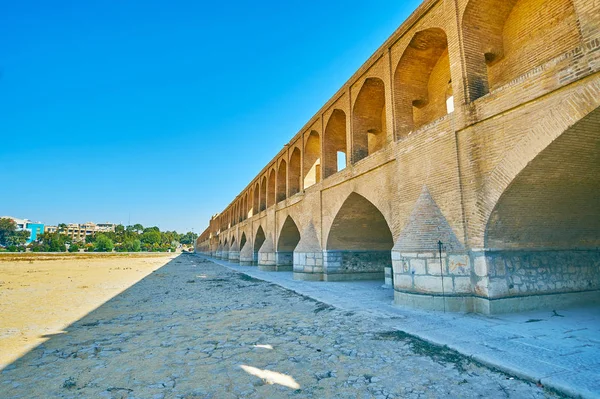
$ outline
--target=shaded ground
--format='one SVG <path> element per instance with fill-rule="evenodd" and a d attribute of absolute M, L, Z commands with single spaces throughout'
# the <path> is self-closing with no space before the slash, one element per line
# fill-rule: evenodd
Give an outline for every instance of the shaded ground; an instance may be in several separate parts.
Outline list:
<path fill-rule="evenodd" d="M 184 254 L 166 265 L 51 339 L 6 368 L 0 375 L 0 398 L 52 397 L 77 398 L 83 397 L 128 398 L 379 398 L 507 398 L 540 398 L 554 396 L 536 386 L 474 364 L 452 351 L 435 347 L 401 333 L 380 327 L 376 319 L 339 310 L 270 284 L 235 273 L 211 262 Z"/>
<path fill-rule="evenodd" d="M 153 271 L 162 266 L 175 257 L 171 254 L 106 254 L 98 253 L 60 254 L 22 253 L 18 254 L 2 253 L 0 257 L 0 370 L 32 348 L 46 340 L 44 337 L 61 332 L 63 328 L 84 316 L 109 299 L 131 286 Z"/>

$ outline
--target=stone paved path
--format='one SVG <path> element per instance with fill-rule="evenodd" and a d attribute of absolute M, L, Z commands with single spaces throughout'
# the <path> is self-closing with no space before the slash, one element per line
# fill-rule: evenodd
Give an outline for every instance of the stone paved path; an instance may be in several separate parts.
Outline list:
<path fill-rule="evenodd" d="M 54 336 L 0 373 L 0 398 L 350 398 L 539 398 L 556 396 L 534 385 L 482 367 L 453 352 L 438 348 L 385 328 L 376 318 L 337 309 L 266 282 L 253 279 L 197 257 L 183 255 L 163 267 L 68 328 L 65 333 Z"/>

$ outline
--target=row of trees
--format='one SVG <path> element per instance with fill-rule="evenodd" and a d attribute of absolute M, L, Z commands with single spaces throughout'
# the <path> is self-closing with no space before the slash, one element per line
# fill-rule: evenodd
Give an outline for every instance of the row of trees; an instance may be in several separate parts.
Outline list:
<path fill-rule="evenodd" d="M 162 231 L 157 227 L 145 227 L 139 224 L 129 226 L 117 225 L 114 232 L 104 232 L 86 236 L 84 241 L 76 241 L 66 234 L 67 225 L 59 224 L 57 233 L 46 233 L 39 235 L 36 241 L 31 243 L 27 247 L 25 243 L 29 237 L 29 231 L 16 231 L 16 226 L 11 219 L 0 219 L 0 244 L 10 251 L 23 251 L 27 248 L 35 252 L 62 252 L 66 251 L 77 252 L 82 249 L 89 252 L 109 252 L 113 251 L 122 252 L 137 252 L 142 251 L 159 252 L 174 251 L 181 246 L 192 246 L 197 237 L 196 233 L 190 232 L 181 235 L 175 231 Z M 25 238 L 17 242 L 12 237 L 19 235 Z"/>

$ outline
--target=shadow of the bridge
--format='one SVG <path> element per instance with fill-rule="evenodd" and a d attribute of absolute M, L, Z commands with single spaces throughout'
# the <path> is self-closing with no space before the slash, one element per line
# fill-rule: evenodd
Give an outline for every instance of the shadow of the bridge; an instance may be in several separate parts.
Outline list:
<path fill-rule="evenodd" d="M 0 371 L 0 398 L 41 397 L 128 397 L 136 386 L 143 382 L 146 389 L 155 387 L 159 397 L 161 389 L 174 386 L 183 365 L 181 359 L 193 341 L 204 336 L 200 320 L 205 313 L 214 314 L 216 310 L 194 300 L 193 290 L 208 289 L 223 278 L 223 270 L 200 270 L 198 264 L 204 261 L 187 254 L 182 254 L 107 301 L 80 319 L 72 323 L 61 332 L 44 336 L 48 340 L 32 349 Z M 159 366 L 153 364 L 153 375 L 147 375 L 146 362 L 161 362 Z M 214 282 L 200 288 L 196 282 Z M 177 336 L 177 346 L 173 340 Z"/>

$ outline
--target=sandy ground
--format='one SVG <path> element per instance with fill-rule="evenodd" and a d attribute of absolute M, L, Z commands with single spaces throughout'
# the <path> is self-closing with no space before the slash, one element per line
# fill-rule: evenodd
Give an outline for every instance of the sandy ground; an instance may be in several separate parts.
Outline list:
<path fill-rule="evenodd" d="M 33 254 L 16 256 L 0 255 L 0 370 L 34 347 L 43 342 L 53 335 L 61 333 L 66 326 L 79 319 L 120 293 L 174 258 L 173 254 L 164 254 L 131 256 L 101 255 L 52 255 Z"/>

